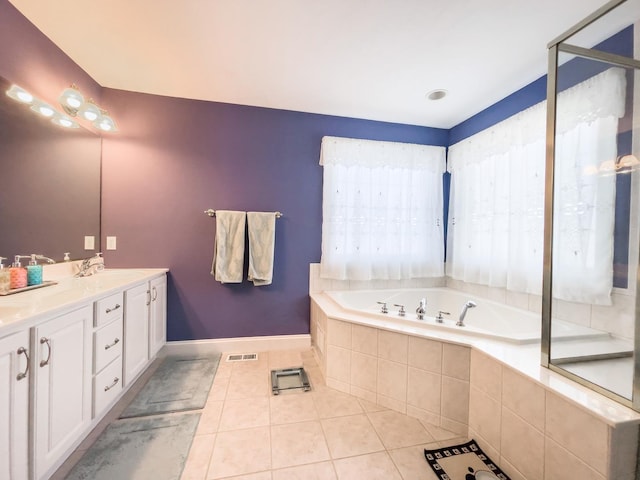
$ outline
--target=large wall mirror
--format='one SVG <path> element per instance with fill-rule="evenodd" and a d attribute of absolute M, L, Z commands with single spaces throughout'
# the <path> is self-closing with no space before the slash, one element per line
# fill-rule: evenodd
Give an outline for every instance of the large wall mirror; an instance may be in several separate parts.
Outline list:
<path fill-rule="evenodd" d="M 0 256 L 8 257 L 10 263 L 15 255 L 41 254 L 62 262 L 65 252 L 70 252 L 71 259 L 87 258 L 100 250 L 100 207 L 101 137 L 81 127 L 76 129 L 65 129 L 38 115 L 27 106 L 8 97 L 5 93 L 12 83 L 0 76 Z M 93 236 L 95 240 L 95 250 L 85 250 L 85 236 Z"/>

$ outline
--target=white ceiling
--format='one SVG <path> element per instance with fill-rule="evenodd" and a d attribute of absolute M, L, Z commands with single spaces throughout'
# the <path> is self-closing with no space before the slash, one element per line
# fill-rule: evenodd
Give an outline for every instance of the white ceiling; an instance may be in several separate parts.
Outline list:
<path fill-rule="evenodd" d="M 83 0 L 10 0 L 20 11 L 102 86 L 146 93 L 445 128 L 450 128 L 546 73 L 547 43 L 604 4 L 605 0 L 278 0 L 113 0 L 100 2 Z M 427 101 L 424 94 L 439 87 L 448 90 L 448 96 L 439 102 Z"/>

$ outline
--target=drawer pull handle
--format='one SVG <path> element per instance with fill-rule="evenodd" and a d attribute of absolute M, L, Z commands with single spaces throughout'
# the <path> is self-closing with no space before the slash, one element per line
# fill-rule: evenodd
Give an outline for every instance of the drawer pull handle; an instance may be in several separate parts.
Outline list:
<path fill-rule="evenodd" d="M 104 349 L 107 350 L 119 343 L 119 338 L 115 338 L 113 342 L 113 343 L 105 345 Z"/>
<path fill-rule="evenodd" d="M 146 295 L 147 293 L 147 298 L 146 305 L 149 306 L 151 302 L 152 298 L 151 295 L 151 291 L 149 290 L 147 290 Z"/>
<path fill-rule="evenodd" d="M 121 306 L 120 304 L 116 304 L 113 308 L 107 308 L 105 312 L 107 314 L 120 308 L 121 308 Z"/>
<path fill-rule="evenodd" d="M 44 360 L 40 361 L 40 367 L 44 367 L 44 366 L 48 365 L 51 357 L 51 350 L 52 350 L 51 346 L 50 339 L 46 338 L 47 337 L 43 337 L 39 340 L 41 345 L 46 343 L 46 344 L 48 348 L 48 354 L 46 360 Z"/>
<path fill-rule="evenodd" d="M 157 290 L 155 286 L 152 289 L 153 293 L 152 300 L 155 301 L 157 300 Z"/>
<path fill-rule="evenodd" d="M 104 391 L 106 392 L 117 385 L 119 381 L 119 378 L 117 377 L 115 377 L 111 385 L 107 386 L 104 387 Z"/>
<path fill-rule="evenodd" d="M 24 354 L 27 360 L 26 365 L 25 371 L 23 372 L 18 373 L 17 377 L 16 377 L 18 382 L 19 381 L 27 377 L 29 369 L 29 358 L 28 353 L 26 348 L 22 347 L 19 347 L 17 351 L 18 356 L 19 355 Z"/>

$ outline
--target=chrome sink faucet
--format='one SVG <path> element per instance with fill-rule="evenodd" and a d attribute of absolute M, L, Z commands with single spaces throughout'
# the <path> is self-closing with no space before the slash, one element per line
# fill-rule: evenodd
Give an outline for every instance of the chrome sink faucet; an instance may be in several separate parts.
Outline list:
<path fill-rule="evenodd" d="M 56 263 L 55 260 L 52 259 L 48 257 L 46 257 L 40 254 L 31 254 L 31 258 L 33 262 L 34 261 L 39 260 L 44 261 L 50 264 L 52 264 Z"/>
<path fill-rule="evenodd" d="M 84 277 L 89 276 L 95 273 L 104 269 L 104 260 L 101 251 L 94 256 L 83 260 L 80 265 L 78 271 L 75 276 L 78 277 Z"/>

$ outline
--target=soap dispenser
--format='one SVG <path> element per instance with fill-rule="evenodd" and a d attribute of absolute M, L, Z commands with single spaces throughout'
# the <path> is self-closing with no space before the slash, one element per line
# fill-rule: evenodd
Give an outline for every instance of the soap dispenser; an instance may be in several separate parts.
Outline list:
<path fill-rule="evenodd" d="M 43 271 L 42 266 L 37 263 L 37 254 L 31 254 L 31 259 L 27 268 L 27 286 L 39 285 L 43 283 Z"/>
<path fill-rule="evenodd" d="M 21 266 L 20 259 L 25 256 L 16 255 L 14 258 L 14 262 L 9 270 L 10 274 L 10 288 L 13 289 L 23 288 L 27 286 L 27 270 Z"/>
<path fill-rule="evenodd" d="M 9 269 L 5 269 L 4 263 L 3 263 L 6 257 L 0 257 L 0 293 L 7 293 L 10 289 L 10 274 Z"/>

